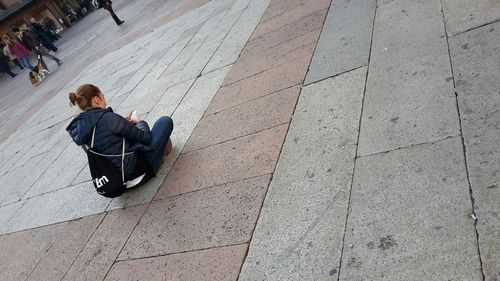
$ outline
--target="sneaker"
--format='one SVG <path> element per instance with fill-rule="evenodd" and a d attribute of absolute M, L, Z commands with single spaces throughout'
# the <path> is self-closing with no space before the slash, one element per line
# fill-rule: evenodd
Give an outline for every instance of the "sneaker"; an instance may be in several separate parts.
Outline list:
<path fill-rule="evenodd" d="M 165 147 L 164 154 L 163 158 L 162 159 L 163 163 L 165 161 L 168 155 L 172 150 L 172 143 L 170 137 Z"/>
<path fill-rule="evenodd" d="M 56 61 L 59 67 L 60 66 L 63 64 L 63 61 L 59 59 L 59 60 Z"/>
<path fill-rule="evenodd" d="M 118 22 L 117 21 L 117 25 L 120 25 L 124 23 L 124 21 L 122 20 Z"/>

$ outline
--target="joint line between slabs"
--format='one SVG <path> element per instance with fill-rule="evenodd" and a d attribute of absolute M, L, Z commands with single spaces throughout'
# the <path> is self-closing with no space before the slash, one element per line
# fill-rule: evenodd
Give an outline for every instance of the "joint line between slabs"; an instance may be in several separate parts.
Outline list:
<path fill-rule="evenodd" d="M 64 280 L 67 274 L 73 266 L 78 258 L 81 254 L 87 245 L 90 240 L 91 240 L 95 233 L 99 228 L 104 221 L 108 214 L 106 211 L 98 224 L 92 233 L 87 240 L 84 245 L 80 250 L 78 254 L 73 260 L 71 264 L 65 272 L 63 276 L 62 276 L 60 280 Z"/>
<path fill-rule="evenodd" d="M 243 178 L 241 179 L 233 180 L 219 184 L 202 188 L 197 190 L 191 190 L 183 193 L 177 194 L 176 194 L 162 198 L 157 199 L 153 199 L 150 203 L 161 201 L 178 197 L 183 195 L 190 194 L 198 192 L 205 190 L 216 188 L 229 184 L 235 183 L 237 182 L 244 181 L 261 177 L 269 175 L 273 175 L 273 173 L 264 173 L 266 174 L 261 174 Z"/>
<path fill-rule="evenodd" d="M 299 83 L 294 83 L 293 85 L 273 91 L 262 96 L 257 97 L 246 101 L 241 103 L 236 104 L 226 108 L 216 111 L 213 112 L 203 116 L 203 117 L 207 117 L 219 114 L 229 110 L 246 104 L 252 102 L 269 96 L 281 92 L 285 91 L 297 86 L 301 85 L 300 81 Z"/>
<path fill-rule="evenodd" d="M 346 239 L 346 235 L 348 227 L 349 217 L 351 210 L 352 191 L 354 186 L 354 179 L 356 168 L 359 145 L 360 136 L 364 106 L 368 80 L 369 76 L 369 71 L 372 51 L 373 45 L 374 31 L 376 22 L 377 6 L 375 2 L 375 5 L 373 15 L 372 33 L 371 34 L 370 47 L 368 55 L 367 67 L 365 77 L 365 83 L 363 93 L 359 118 L 358 128 L 357 143 L 353 160 L 353 166 L 350 185 L 348 201 L 345 220 L 344 231 L 342 241 L 341 253 L 339 261 L 339 268 L 337 274 L 337 281 L 340 280 L 342 268 L 344 252 Z"/>
<path fill-rule="evenodd" d="M 456 36 L 461 35 L 468 32 L 473 31 L 477 29 L 479 29 L 486 26 L 500 22 L 500 18 L 495 20 L 494 20 L 490 22 L 476 26 L 452 35 L 448 37 L 448 36 L 446 33 L 447 39 L 452 38 Z M 443 16 L 444 18 L 444 12 L 442 8 Z M 445 23 L 445 31 L 446 29 L 446 21 Z"/>
<path fill-rule="evenodd" d="M 458 98 L 458 94 L 456 90 L 455 77 L 453 69 L 453 65 L 449 43 L 449 38 L 447 34 L 447 30 L 444 12 L 443 4 L 443 0 L 440 1 L 441 7 L 441 11 L 443 19 L 443 23 L 446 40 L 448 54 L 450 69 L 452 75 L 452 79 L 454 88 L 455 98 L 455 102 L 457 113 L 458 120 L 460 131 L 461 141 L 463 152 L 463 156 L 465 167 L 465 169 L 471 202 L 472 213 L 476 218 L 474 221 L 474 228 L 476 237 L 478 258 L 482 279 L 484 281 L 486 280 L 480 246 L 479 242 L 480 236 L 479 232 L 477 228 L 478 219 L 475 210 L 475 200 L 471 183 L 470 178 L 469 167 L 467 159 L 467 153 L 463 131 L 462 119 L 460 109 Z M 482 26 L 479 27 L 473 29 L 476 29 L 482 27 Z M 485 24 L 484 26 L 489 24 Z"/>
<path fill-rule="evenodd" d="M 215 249 L 219 249 L 229 247 L 239 246 L 242 245 L 249 244 L 248 242 L 244 242 L 242 243 L 237 243 L 225 245 L 215 246 L 203 248 L 194 249 L 181 251 L 172 253 L 162 254 L 158 254 L 149 256 L 141 257 L 130 258 L 128 259 L 118 260 L 113 263 L 113 265 L 118 262 L 122 262 L 133 261 L 148 259 L 155 258 L 170 256 L 175 255 L 188 253 L 197 252 Z"/>
<path fill-rule="evenodd" d="M 232 139 L 225 140 L 217 143 L 211 144 L 207 146 L 195 149 L 185 152 L 180 151 L 182 152 L 179 154 L 187 155 L 185 154 L 190 154 L 194 152 L 202 150 L 208 148 L 216 146 L 222 144 L 239 139 L 245 137 L 263 132 L 264 131 L 270 130 L 283 125 L 288 124 L 292 121 L 289 121 L 291 120 L 284 122 L 270 127 L 261 129 L 257 131 L 246 134 L 232 138 Z M 288 134 L 288 129 L 287 132 Z"/>
<path fill-rule="evenodd" d="M 383 151 L 381 151 L 365 155 L 361 155 L 356 157 L 356 159 L 359 159 L 378 155 L 390 153 L 396 151 L 407 149 L 419 146 L 431 144 L 434 144 L 441 141 L 453 138 L 460 137 L 461 135 L 462 134 L 458 134 L 456 135 L 451 135 L 436 139 L 428 141 L 412 144 L 405 146 Z"/>
<path fill-rule="evenodd" d="M 364 65 L 357 66 L 353 68 L 347 70 L 330 76 L 323 78 L 320 79 L 316 81 L 312 81 L 309 83 L 308 84 L 304 84 L 304 87 L 307 87 L 323 81 L 326 80 L 333 78 L 335 78 L 353 71 L 355 71 L 361 68 L 366 67 L 369 65 L 367 64 L 362 64 Z"/>
<path fill-rule="evenodd" d="M 111 271 L 114 265 L 117 261 L 123 250 L 128 242 L 130 238 L 141 221 L 143 217 L 149 209 L 151 205 L 151 202 L 148 202 L 146 207 L 143 211 L 141 215 L 132 229 L 124 242 L 119 252 L 114 259 L 112 263 L 107 270 L 106 274 L 105 275 L 102 280 L 105 280 Z M 111 212 L 110 210 L 108 213 Z"/>

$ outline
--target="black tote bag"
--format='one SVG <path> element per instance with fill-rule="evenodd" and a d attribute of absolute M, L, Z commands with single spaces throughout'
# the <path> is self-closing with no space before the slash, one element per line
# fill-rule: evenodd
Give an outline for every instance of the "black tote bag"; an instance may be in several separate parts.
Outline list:
<path fill-rule="evenodd" d="M 92 150 L 94 144 L 95 130 L 94 126 L 91 144 L 91 146 L 86 148 L 85 150 L 87 154 L 90 172 L 94 186 L 98 194 L 110 198 L 114 198 L 123 194 L 126 189 L 126 185 L 124 173 L 124 156 L 134 152 L 125 153 L 125 138 L 123 138 L 122 149 L 122 155 L 107 155 L 101 154 Z M 107 159 L 109 157 L 121 157 L 121 171 Z"/>

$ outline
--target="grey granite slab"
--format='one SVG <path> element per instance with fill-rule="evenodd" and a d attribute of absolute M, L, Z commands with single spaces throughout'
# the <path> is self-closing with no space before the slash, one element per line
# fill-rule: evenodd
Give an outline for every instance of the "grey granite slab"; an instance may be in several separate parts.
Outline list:
<path fill-rule="evenodd" d="M 21 201 L 13 204 L 2 206 L 0 208 L 0 233 L 4 233 L 6 232 L 8 227 L 8 223 L 14 216 L 23 205 L 24 205 L 25 201 Z"/>
<path fill-rule="evenodd" d="M 500 52 L 500 23 L 496 23 L 450 38 L 450 46 L 464 140 L 467 153 L 467 162 L 469 170 L 470 181 L 475 201 L 475 211 L 478 218 L 477 228 L 479 235 L 479 242 L 486 281 L 500 280 L 500 217 L 500 82 L 498 74 L 500 73 Z"/>
<path fill-rule="evenodd" d="M 459 134 L 459 125 L 447 44 L 439 0 L 420 1 L 402 0 L 383 5 L 377 9 L 372 50 L 362 118 L 358 155 L 366 155 L 432 141 Z"/>
<path fill-rule="evenodd" d="M 70 186 L 73 181 L 87 164 L 88 161 L 85 153 L 81 147 L 73 143 L 66 146 L 62 153 L 50 164 L 43 174 L 36 181 L 26 194 L 22 197 L 25 199 Z"/>
<path fill-rule="evenodd" d="M 358 131 L 366 73 L 366 68 L 362 68 L 306 87 L 302 91 L 263 207 L 250 246 L 239 280 L 336 280 L 337 272 L 340 262 L 345 223 L 346 219 L 351 181 L 353 171 Z"/>
<path fill-rule="evenodd" d="M 373 24 L 375 14 L 376 0 L 340 0 L 332 2 L 313 57 L 304 84 L 309 84 L 368 64 L 368 60 L 371 44 Z"/>
<path fill-rule="evenodd" d="M 40 174 L 40 170 L 36 169 L 39 164 L 44 157 L 47 157 L 47 153 L 44 153 L 32 158 L 26 165 L 19 168 L 13 171 L 3 178 L 7 179 L 7 183 L 2 180 L 1 186 L 5 186 L 10 188 L 6 189 L 2 189 L 0 200 L 2 205 L 9 204 L 20 201 L 24 195 L 31 187 L 37 178 Z"/>
<path fill-rule="evenodd" d="M 70 220 L 94 214 L 100 213 L 105 211 L 111 199 L 98 195 L 92 183 L 88 182 L 82 184 L 66 188 L 28 199 L 24 205 L 19 209 L 14 218 L 9 221 L 6 232 L 13 232 L 22 230 Z"/>
<path fill-rule="evenodd" d="M 442 0 L 448 36 L 452 36 L 457 34 L 483 25 L 500 20 L 500 2 L 495 0 L 478 0 L 474 1 L 466 0 Z"/>
<path fill-rule="evenodd" d="M 193 84 L 197 79 L 192 79 L 188 81 L 178 84 L 174 86 L 170 87 L 166 90 L 162 90 L 166 87 L 161 84 L 169 83 L 169 79 L 162 79 L 155 82 L 154 87 L 158 89 L 159 92 L 164 91 L 163 95 L 160 98 L 152 109 L 147 115 L 144 119 L 149 123 L 153 124 L 159 117 L 164 116 L 171 116 L 180 103 L 183 99 Z M 174 120 L 174 127 L 176 123 L 178 120 Z"/>
<path fill-rule="evenodd" d="M 373 280 L 482 280 L 474 222 L 470 215 L 472 210 L 461 138 L 456 137 L 428 144 L 424 144 L 385 153 L 357 158 L 352 190 L 350 212 L 347 223 L 343 257 L 340 272 L 340 280 L 361 280 L 368 277 Z"/>

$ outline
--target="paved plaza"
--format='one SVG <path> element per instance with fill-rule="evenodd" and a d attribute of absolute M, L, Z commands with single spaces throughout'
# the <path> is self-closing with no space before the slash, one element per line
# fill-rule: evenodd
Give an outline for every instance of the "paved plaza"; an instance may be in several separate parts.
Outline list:
<path fill-rule="evenodd" d="M 125 23 L 118 28 L 105 10 L 95 11 L 67 30 L 56 44 L 61 50 L 56 55 L 65 61 L 61 67 L 48 60 L 51 75 L 37 87 L 30 86 L 26 72 L 12 79 L 3 74 L 0 78 L 0 281 L 223 280 L 409 280 L 500 281 L 500 1 L 483 0 L 115 0 L 112 5 Z M 150 124 L 164 114 L 174 119 L 173 149 L 152 182 L 112 200 L 98 195 L 91 182 L 85 152 L 74 144 L 64 128 L 80 110 L 69 106 L 68 94 L 84 82 L 99 86 L 113 110 L 122 115 L 134 110 Z"/>

